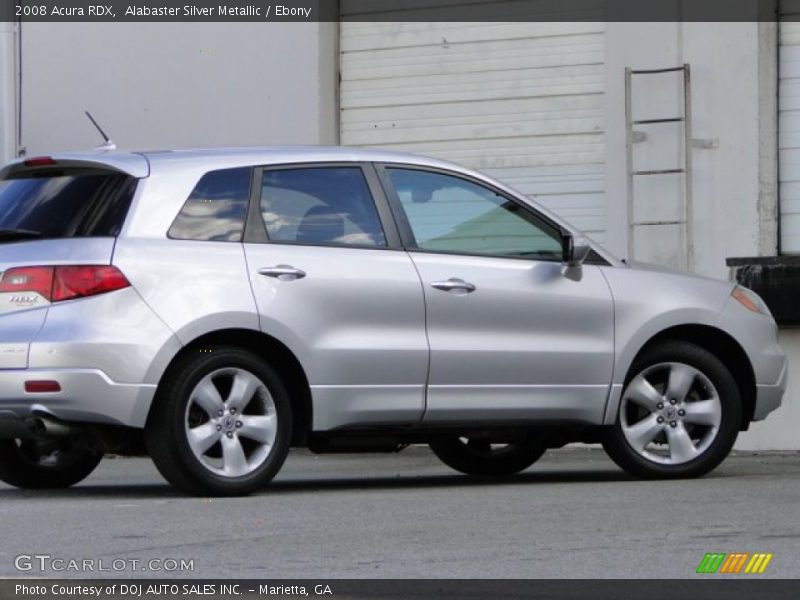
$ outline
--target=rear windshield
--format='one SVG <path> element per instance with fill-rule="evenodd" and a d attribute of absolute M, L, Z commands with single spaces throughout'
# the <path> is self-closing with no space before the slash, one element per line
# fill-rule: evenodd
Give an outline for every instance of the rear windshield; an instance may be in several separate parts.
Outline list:
<path fill-rule="evenodd" d="M 27 232 L 27 238 L 105 237 L 118 235 L 126 217 L 137 182 L 135 178 L 122 174 L 94 171 L 73 173 L 60 171 L 56 174 L 27 175 L 0 181 L 0 232 Z M 4 236 L 0 235 L 0 241 L 4 241 Z"/>

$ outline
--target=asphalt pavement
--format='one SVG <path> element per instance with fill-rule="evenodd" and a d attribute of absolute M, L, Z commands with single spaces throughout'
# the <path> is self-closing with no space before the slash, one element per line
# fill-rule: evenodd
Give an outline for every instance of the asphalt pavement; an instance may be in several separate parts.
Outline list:
<path fill-rule="evenodd" d="M 72 489 L 54 492 L 28 492 L 0 486 L 0 576 L 280 578 L 691 578 L 706 552 L 768 552 L 774 555 L 763 577 L 800 577 L 800 453 L 735 453 L 712 474 L 698 480 L 644 482 L 627 477 L 597 449 L 579 447 L 551 451 L 530 470 L 515 478 L 489 482 L 458 475 L 442 465 L 426 448 L 414 447 L 395 455 L 316 455 L 294 450 L 276 481 L 264 492 L 245 498 L 221 499 L 183 497 L 166 485 L 148 459 L 106 459 L 92 476 Z M 192 561 L 193 571 L 163 571 L 181 560 Z M 95 571 L 73 570 L 71 561 L 91 560 Z"/>

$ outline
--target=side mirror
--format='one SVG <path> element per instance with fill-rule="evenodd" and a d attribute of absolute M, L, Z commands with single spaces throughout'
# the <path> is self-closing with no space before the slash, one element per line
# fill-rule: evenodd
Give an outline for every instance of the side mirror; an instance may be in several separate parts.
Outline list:
<path fill-rule="evenodd" d="M 591 247 L 587 239 L 583 236 L 575 236 L 570 233 L 566 233 L 563 239 L 563 262 L 569 267 L 576 267 L 581 266 L 588 256 L 591 250 Z"/>

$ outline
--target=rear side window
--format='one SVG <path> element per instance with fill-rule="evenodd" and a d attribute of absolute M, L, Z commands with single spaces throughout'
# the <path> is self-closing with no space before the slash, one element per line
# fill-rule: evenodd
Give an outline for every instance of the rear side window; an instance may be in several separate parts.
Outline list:
<path fill-rule="evenodd" d="M 211 241 L 241 241 L 251 186 L 251 168 L 236 168 L 208 172 L 198 182 L 173 223 L 168 234 L 172 239 Z"/>
<path fill-rule="evenodd" d="M 386 246 L 386 241 L 377 210 L 361 167 L 309 167 L 303 168 L 265 170 L 263 174 L 260 206 L 268 236 L 271 241 L 304 244 L 375 246 Z"/>
<path fill-rule="evenodd" d="M 0 181 L 0 232 L 26 232 L 30 238 L 106 237 L 118 235 L 126 217 L 137 182 L 135 178 L 122 174 L 103 172 L 79 172 L 60 171 L 52 174 L 45 172 Z"/>

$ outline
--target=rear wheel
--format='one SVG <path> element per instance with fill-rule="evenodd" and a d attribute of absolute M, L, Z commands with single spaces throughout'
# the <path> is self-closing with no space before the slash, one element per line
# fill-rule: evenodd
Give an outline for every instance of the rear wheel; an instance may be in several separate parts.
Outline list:
<path fill-rule="evenodd" d="M 289 448 L 291 427 L 291 413 L 288 395 L 277 373 L 258 356 L 235 347 L 214 347 L 189 355 L 168 374 L 159 391 L 159 398 L 148 421 L 145 433 L 148 449 L 158 469 L 168 481 L 183 491 L 200 495 L 243 495 L 263 487 L 275 476 L 285 460 Z"/>
<path fill-rule="evenodd" d="M 0 480 L 16 487 L 30 489 L 55 489 L 69 487 L 81 481 L 91 474 L 103 458 L 102 453 L 88 449 L 79 440 L 70 438 L 34 438 L 21 440 L 0 440 Z"/>
<path fill-rule="evenodd" d="M 742 413 L 740 393 L 732 374 L 717 357 L 702 347 L 684 341 L 670 341 L 651 348 L 635 361 L 621 399 L 617 423 L 607 431 L 603 444 L 610 457 L 627 472 L 642 478 L 672 478 L 701 476 L 720 464 L 729 453 L 737 437 Z"/>
<path fill-rule="evenodd" d="M 546 446 L 531 434 L 527 434 L 517 441 L 497 444 L 485 439 L 454 436 L 440 439 L 429 444 L 432 450 L 440 460 L 450 467 L 465 474 L 479 476 L 507 476 L 523 471 L 539 459 L 546 450 Z"/>

